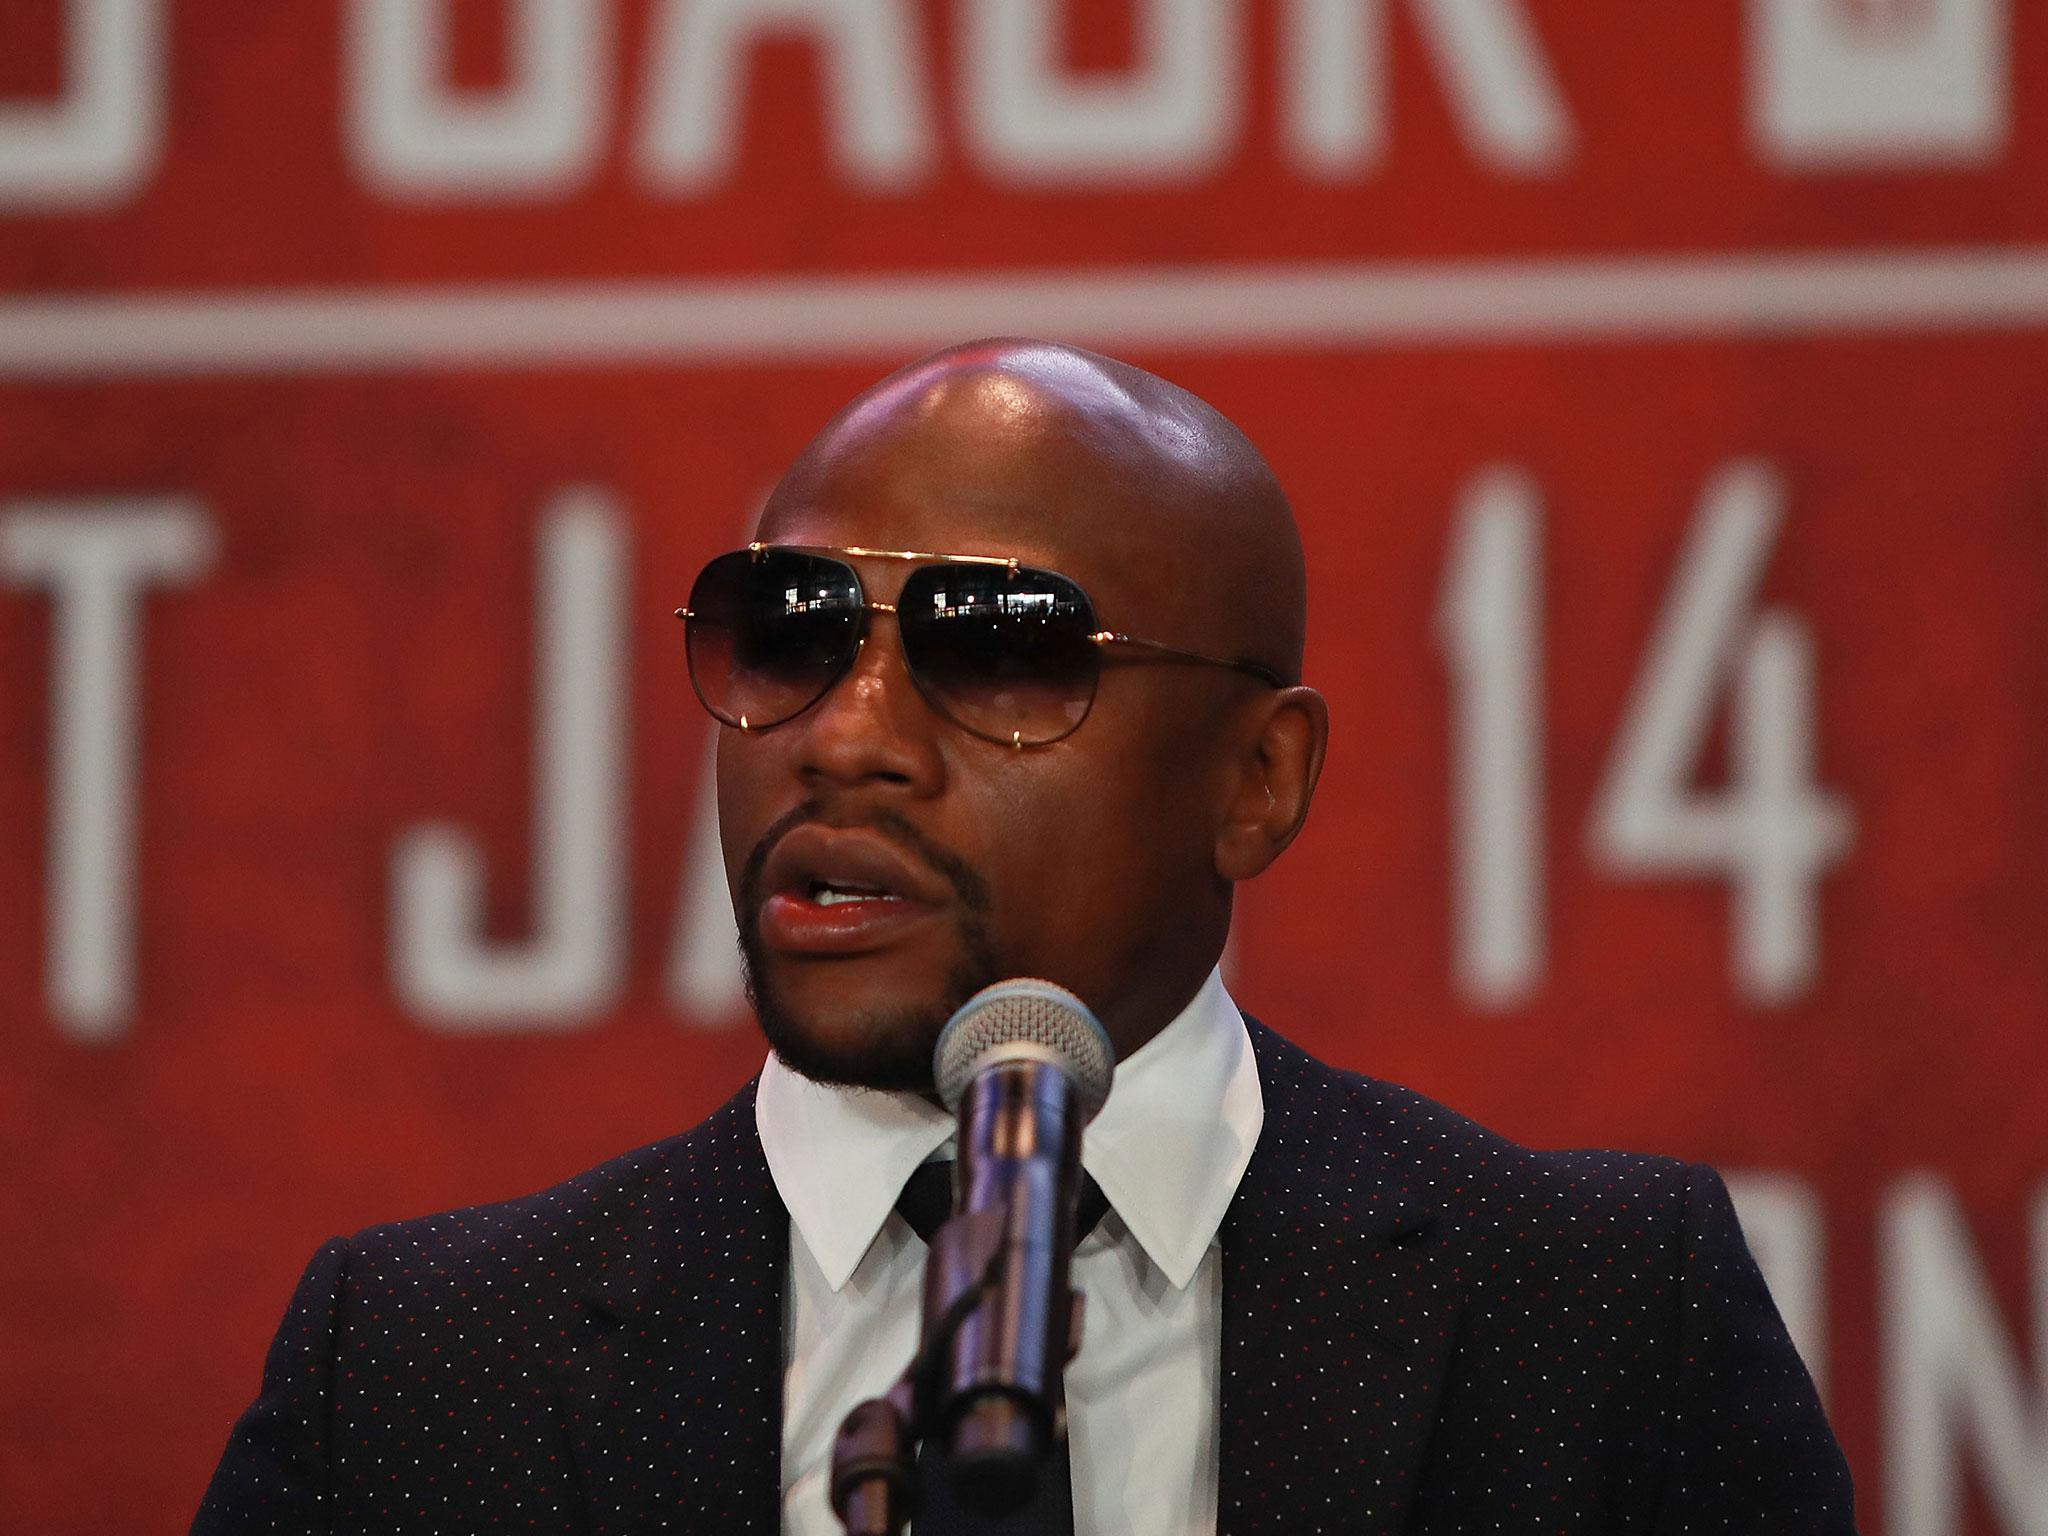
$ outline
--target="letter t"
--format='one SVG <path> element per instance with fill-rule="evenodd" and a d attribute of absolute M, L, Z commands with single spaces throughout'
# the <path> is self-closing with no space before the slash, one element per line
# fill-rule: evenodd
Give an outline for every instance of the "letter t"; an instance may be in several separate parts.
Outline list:
<path fill-rule="evenodd" d="M 99 1043 L 119 1038 L 133 1009 L 136 748 L 140 667 L 139 604 L 146 585 L 191 582 L 210 564 L 214 551 L 213 528 L 203 509 L 184 499 L 95 498 L 70 501 L 20 501 L 0 507 L 0 583 L 49 589 L 53 612 L 46 992 L 58 1025 L 79 1041 Z"/>

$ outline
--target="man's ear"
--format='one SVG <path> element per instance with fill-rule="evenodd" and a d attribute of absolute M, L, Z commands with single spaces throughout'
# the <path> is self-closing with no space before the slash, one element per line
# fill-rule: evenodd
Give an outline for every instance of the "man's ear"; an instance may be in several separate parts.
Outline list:
<path fill-rule="evenodd" d="M 1232 767 L 1228 799 L 1214 848 L 1217 875 L 1232 882 L 1252 878 L 1268 867 L 1291 842 L 1305 821 L 1323 761 L 1328 738 L 1328 713 L 1325 699 L 1311 687 L 1295 686 L 1262 696 L 1259 713 L 1248 722 Z"/>

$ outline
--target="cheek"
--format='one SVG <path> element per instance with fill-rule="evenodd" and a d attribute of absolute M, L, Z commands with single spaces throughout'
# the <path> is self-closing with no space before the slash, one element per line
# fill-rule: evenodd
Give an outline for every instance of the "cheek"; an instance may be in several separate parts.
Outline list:
<path fill-rule="evenodd" d="M 775 780 L 767 754 L 774 744 L 766 735 L 749 736 L 732 730 L 720 730 L 714 769 L 720 842 L 728 881 L 736 891 L 740 872 L 761 837 L 786 806 L 773 803 L 769 787 Z"/>
<path fill-rule="evenodd" d="M 997 936 L 1019 946 L 1018 960 L 1060 961 L 1072 952 L 1114 951 L 1131 944 L 1157 922 L 1162 911 L 1183 906 L 1198 893 L 1188 882 L 1204 878 L 1212 865 L 1205 840 L 1196 835 L 1187 776 L 1153 771 L 1142 760 L 1126 757 L 1112 763 L 1091 764 L 1054 784 L 1018 782 L 990 801 L 980 820 L 986 873 L 995 897 Z"/>
<path fill-rule="evenodd" d="M 713 767 L 716 793 L 718 827 L 722 853 L 729 883 L 736 885 L 738 873 L 745 860 L 748 844 L 749 809 L 746 802 L 747 777 L 735 763 L 727 743 L 728 732 L 721 730 Z"/>

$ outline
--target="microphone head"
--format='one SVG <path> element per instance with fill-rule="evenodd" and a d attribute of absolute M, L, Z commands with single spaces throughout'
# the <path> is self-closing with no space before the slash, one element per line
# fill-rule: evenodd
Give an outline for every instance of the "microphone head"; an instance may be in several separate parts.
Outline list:
<path fill-rule="evenodd" d="M 949 1111 L 956 1111 L 970 1081 L 984 1069 L 1006 1060 L 1033 1060 L 1056 1067 L 1072 1086 L 1081 1124 L 1092 1121 L 1108 1097 L 1115 1067 L 1115 1052 L 1102 1025 L 1082 1001 L 1068 990 L 1043 980 L 1023 978 L 999 982 L 976 993 L 955 1012 L 942 1031 L 934 1051 L 934 1076 L 939 1096 Z"/>

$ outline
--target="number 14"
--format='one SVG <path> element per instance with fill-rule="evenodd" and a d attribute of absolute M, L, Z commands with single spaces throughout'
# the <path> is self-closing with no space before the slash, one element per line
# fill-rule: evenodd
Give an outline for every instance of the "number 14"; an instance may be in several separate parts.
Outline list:
<path fill-rule="evenodd" d="M 1787 612 L 1755 609 L 1756 592 L 1783 514 L 1784 488 L 1768 465 L 1741 460 L 1727 465 L 1705 486 L 1590 813 L 1586 848 L 1596 867 L 1619 878 L 1716 875 L 1732 885 L 1731 961 L 1737 992 L 1753 1005 L 1785 1005 L 1807 992 L 1818 970 L 1817 886 L 1852 845 L 1853 817 L 1841 797 L 1814 784 L 1814 646 L 1804 622 Z M 1539 493 L 1523 472 L 1498 466 L 1477 474 L 1462 498 L 1436 624 L 1450 676 L 1453 969 L 1458 992 L 1480 1007 L 1505 1008 L 1527 999 L 1543 980 L 1544 938 L 1542 574 Z M 1691 783 L 1724 689 L 1730 698 L 1730 772 L 1726 787 L 1705 790 Z"/>

